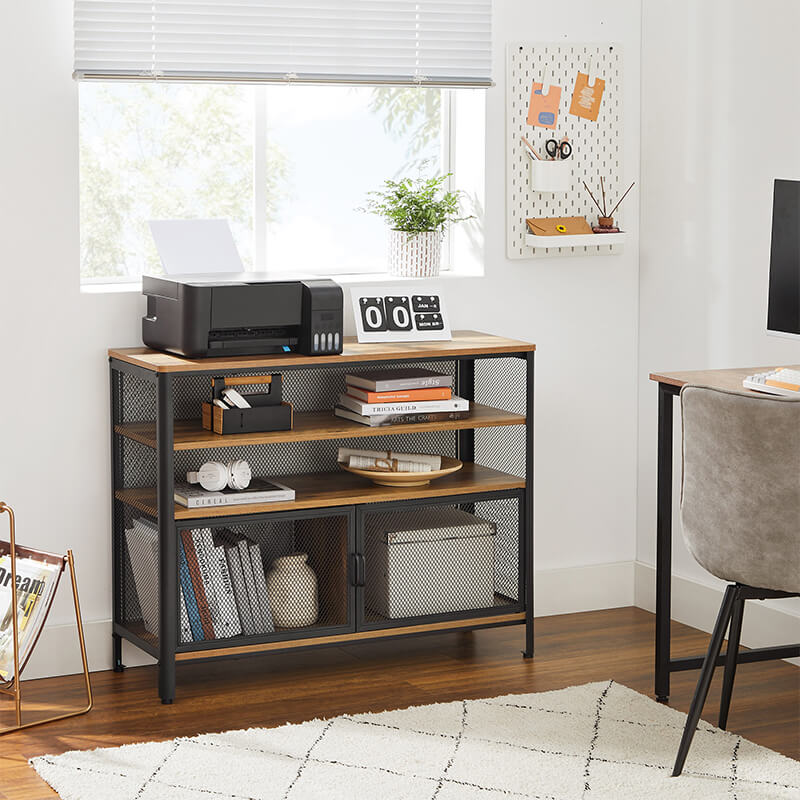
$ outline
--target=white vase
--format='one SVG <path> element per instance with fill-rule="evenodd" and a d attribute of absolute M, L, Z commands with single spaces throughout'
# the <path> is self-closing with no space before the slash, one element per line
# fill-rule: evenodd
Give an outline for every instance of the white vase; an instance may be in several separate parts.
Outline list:
<path fill-rule="evenodd" d="M 392 276 L 403 277 L 435 277 L 439 275 L 441 257 L 442 231 L 428 231 L 417 233 L 389 229 L 389 272 Z"/>
<path fill-rule="evenodd" d="M 317 578 L 313 570 L 307 563 L 307 553 L 298 552 L 275 559 L 267 576 L 267 591 L 275 627 L 295 628 L 314 624 L 317 620 L 319 611 Z"/>

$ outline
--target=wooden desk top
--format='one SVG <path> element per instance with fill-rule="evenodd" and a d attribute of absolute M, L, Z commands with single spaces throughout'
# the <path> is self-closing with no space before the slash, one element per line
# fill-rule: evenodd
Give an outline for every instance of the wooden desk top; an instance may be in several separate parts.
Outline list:
<path fill-rule="evenodd" d="M 431 357 L 447 358 L 474 355 L 485 355 L 536 351 L 535 344 L 473 331 L 454 331 L 451 341 L 443 341 L 359 344 L 355 337 L 345 337 L 342 355 L 307 356 L 295 353 L 245 356 L 236 356 L 190 359 L 143 347 L 108 349 L 109 358 L 114 358 L 154 372 L 167 373 L 256 368 L 279 369 L 286 366 L 314 366 L 322 364 L 388 360 L 400 360 Z"/>
<path fill-rule="evenodd" d="M 761 366 L 742 368 L 655 373 L 650 374 L 650 380 L 678 387 L 682 387 L 688 383 L 720 389 L 739 391 L 746 391 L 742 385 L 742 381 L 749 375 L 756 373 L 769 371 L 781 366 L 800 371 L 800 365 L 774 365 L 768 366 Z"/>

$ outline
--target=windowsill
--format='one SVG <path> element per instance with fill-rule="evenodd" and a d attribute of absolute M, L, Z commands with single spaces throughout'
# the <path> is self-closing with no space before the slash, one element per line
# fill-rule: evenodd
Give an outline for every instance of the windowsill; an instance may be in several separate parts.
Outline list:
<path fill-rule="evenodd" d="M 374 273 L 361 273 L 338 275 L 318 275 L 314 277 L 332 279 L 343 287 L 370 284 L 397 283 L 406 281 L 446 280 L 483 277 L 484 273 L 475 269 L 470 271 L 450 270 L 443 271 L 436 278 L 406 278 L 393 276 L 386 272 Z M 132 281 L 129 282 L 89 283 L 81 284 L 80 291 L 85 294 L 141 293 L 141 281 Z"/>

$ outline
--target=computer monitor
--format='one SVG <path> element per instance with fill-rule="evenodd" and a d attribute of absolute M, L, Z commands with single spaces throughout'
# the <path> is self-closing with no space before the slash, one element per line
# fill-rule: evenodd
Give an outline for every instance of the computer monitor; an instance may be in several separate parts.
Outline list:
<path fill-rule="evenodd" d="M 800 181 L 776 179 L 774 184 L 771 247 L 769 283 L 767 331 L 774 335 L 800 337 Z"/>

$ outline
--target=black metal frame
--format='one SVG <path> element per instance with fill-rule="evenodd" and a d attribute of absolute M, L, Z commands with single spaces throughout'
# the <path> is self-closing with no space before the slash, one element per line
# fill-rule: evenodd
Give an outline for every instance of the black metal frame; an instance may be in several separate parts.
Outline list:
<path fill-rule="evenodd" d="M 119 526 L 121 502 L 114 498 L 115 489 L 122 487 L 125 438 L 115 432 L 115 425 L 122 421 L 123 393 L 122 374 L 129 374 L 156 387 L 156 436 L 158 525 L 160 546 L 159 587 L 159 634 L 157 647 L 126 627 L 122 618 L 120 576 L 124 556 L 116 529 L 112 539 L 113 609 L 112 644 L 115 671 L 121 671 L 123 638 L 159 660 L 159 695 L 165 705 L 174 702 L 176 679 L 176 654 L 224 648 L 233 652 L 209 657 L 241 657 L 235 646 L 313 638 L 312 648 L 336 644 L 317 640 L 337 634 L 368 630 L 386 630 L 387 637 L 393 636 L 392 628 L 449 620 L 465 620 L 463 625 L 448 630 L 466 630 L 520 623 L 499 618 L 510 612 L 525 612 L 525 657 L 533 657 L 533 421 L 534 351 L 521 353 L 470 354 L 466 356 L 426 356 L 423 352 L 397 361 L 456 362 L 456 393 L 472 401 L 475 395 L 475 362 L 479 359 L 519 358 L 525 361 L 526 420 L 525 427 L 525 489 L 480 493 L 373 504 L 363 507 L 386 509 L 395 505 L 409 507 L 449 503 L 468 508 L 480 501 L 516 497 L 520 511 L 519 568 L 519 601 L 515 605 L 392 621 L 377 625 L 363 621 L 363 588 L 356 585 L 364 564 L 360 536 L 361 506 L 342 506 L 260 514 L 245 514 L 181 521 L 174 520 L 174 374 L 151 371 L 110 357 L 112 526 Z M 180 644 L 179 637 L 178 569 L 177 538 L 179 530 L 207 525 L 242 524 L 266 520 L 312 518 L 326 515 L 348 517 L 348 546 L 351 552 L 348 609 L 350 624 L 250 636 Z M 455 430 L 457 456 L 464 461 L 475 460 L 475 429 Z M 240 369 L 200 369 L 176 374 L 180 376 L 220 376 L 242 374 L 253 370 L 248 367 Z M 336 362 L 280 367 L 281 372 L 342 367 Z M 367 359 L 346 364 L 353 368 L 378 367 L 386 362 Z M 435 630 L 403 635 L 420 635 Z"/>
<path fill-rule="evenodd" d="M 673 424 L 674 398 L 680 394 L 680 387 L 659 381 L 658 388 L 657 518 L 656 537 L 656 615 L 655 638 L 655 681 L 654 692 L 658 702 L 667 703 L 669 698 L 671 672 L 699 669 L 704 666 L 707 657 L 695 656 L 671 659 L 671 572 L 672 538 L 673 470 Z M 738 663 L 747 663 L 767 660 L 792 658 L 800 656 L 800 644 L 751 649 L 738 654 Z M 726 655 L 716 654 L 714 666 L 725 664 Z"/>
<path fill-rule="evenodd" d="M 721 650 L 726 631 L 730 625 L 727 651 L 724 660 L 725 669 L 720 704 L 718 728 L 726 729 L 737 663 L 744 660 L 739 652 L 739 646 L 745 601 L 751 599 L 759 600 L 800 596 L 796 594 L 759 588 L 737 583 L 727 585 L 710 641 L 687 718 L 672 773 L 673 777 L 681 774 L 706 700 L 715 669 L 719 662 Z M 787 647 L 793 656 L 800 656 L 800 644 Z"/>

